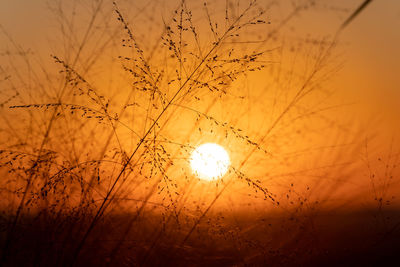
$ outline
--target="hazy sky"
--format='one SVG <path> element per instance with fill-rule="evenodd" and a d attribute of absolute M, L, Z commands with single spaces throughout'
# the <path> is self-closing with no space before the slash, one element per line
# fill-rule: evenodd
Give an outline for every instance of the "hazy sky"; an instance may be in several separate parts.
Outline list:
<path fill-rule="evenodd" d="M 354 73 L 353 79 L 363 85 L 374 87 L 378 85 L 393 90 L 400 84 L 398 76 L 394 74 L 400 71 L 400 22 L 400 1 L 394 0 L 379 0 L 371 3 L 345 30 L 341 36 L 347 65 L 344 70 Z M 18 41 L 26 47 L 33 46 L 50 35 L 54 25 L 50 25 L 52 16 L 46 7 L 47 0 L 0 0 L 0 24 Z M 323 1 L 315 1 L 321 6 L 331 6 L 337 8 L 336 16 L 327 16 L 322 11 L 320 16 L 316 13 L 299 18 L 305 30 L 315 31 L 315 26 L 326 34 L 332 30 L 353 10 L 362 2 L 361 0 L 341 1 Z M 140 5 L 146 2 L 155 2 L 153 1 L 134 1 Z M 354 68 L 358 69 L 355 73 Z M 2 44 L 0 48 L 4 49 Z"/>
<path fill-rule="evenodd" d="M 362 112 L 380 113 L 389 114 L 396 121 L 400 122 L 400 96 L 400 29 L 400 0 L 379 0 L 371 3 L 341 34 L 337 51 L 344 63 L 342 68 L 335 79 L 336 85 L 353 97 L 352 101 L 367 104 L 367 108 Z M 0 0 L 0 24 L 14 39 L 25 47 L 40 51 L 41 44 L 46 43 L 51 36 L 53 31 L 59 29 L 51 23 L 54 18 L 47 6 L 48 0 Z M 293 21 L 297 32 L 304 32 L 317 37 L 322 37 L 333 34 L 337 28 L 362 1 L 358 0 L 344 1 L 345 0 L 335 1 L 322 0 L 317 2 L 317 8 Z M 135 1 L 135 6 L 142 6 L 146 3 L 156 3 L 164 5 L 166 1 L 143 1 Z M 0 44 L 0 50 L 6 50 L 6 43 Z M 329 8 L 333 12 L 326 12 Z"/>

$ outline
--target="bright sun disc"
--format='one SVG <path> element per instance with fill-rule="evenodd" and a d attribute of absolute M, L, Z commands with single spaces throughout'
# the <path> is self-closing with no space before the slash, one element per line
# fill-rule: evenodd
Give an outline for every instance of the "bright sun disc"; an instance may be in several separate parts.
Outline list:
<path fill-rule="evenodd" d="M 212 143 L 207 143 L 201 145 L 194 150 L 191 156 L 190 163 L 193 171 L 195 175 L 204 180 L 208 180 L 209 181 L 220 178 L 225 175 L 229 167 L 230 163 L 229 156 L 225 149 L 219 145 Z"/>

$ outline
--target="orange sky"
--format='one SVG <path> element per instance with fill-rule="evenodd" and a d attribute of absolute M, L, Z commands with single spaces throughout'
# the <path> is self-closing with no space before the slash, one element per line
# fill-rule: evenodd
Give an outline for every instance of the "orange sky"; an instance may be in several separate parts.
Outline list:
<path fill-rule="evenodd" d="M 398 133 L 400 122 L 400 49 L 400 5 L 400 1 L 374 1 L 340 34 L 333 63 L 343 66 L 336 72 L 332 72 L 331 82 L 323 86 L 335 89 L 335 93 L 327 103 L 343 105 L 340 109 L 328 114 L 337 124 L 350 131 L 350 135 L 329 136 L 321 129 L 319 134 L 311 135 L 299 141 L 291 139 L 290 135 L 283 141 L 271 141 L 278 147 L 274 148 L 277 152 L 280 146 L 285 146 L 282 151 L 289 154 L 292 149 L 298 151 L 305 147 L 329 145 L 363 140 L 378 134 L 377 141 L 371 144 L 375 159 L 380 155 L 386 156 L 393 137 L 399 139 Z M 57 44 L 59 28 L 53 22 L 55 17 L 46 6 L 47 1 L 3 0 L 0 4 L 0 24 L 13 39 L 25 48 L 36 52 L 43 58 L 63 50 Z M 280 37 L 285 45 L 293 43 L 304 43 L 308 35 L 317 40 L 332 37 L 338 27 L 357 6 L 361 1 L 343 1 L 316 1 L 316 7 L 303 12 L 282 29 Z M 245 127 L 257 138 L 261 136 L 257 131 L 258 116 L 266 110 L 257 95 L 258 91 L 249 97 L 250 101 L 237 108 L 216 104 L 211 111 L 220 115 L 224 121 L 233 119 L 224 115 L 227 109 L 230 115 L 237 111 L 244 116 L 234 122 Z M 151 8 L 141 10 L 148 2 L 160 8 L 155 10 L 162 15 L 168 14 L 173 1 L 143 1 L 136 1 L 134 6 L 125 5 L 126 1 L 120 1 L 123 9 L 138 15 L 132 19 L 138 26 L 140 22 L 148 20 L 148 15 L 152 12 Z M 273 27 L 289 14 L 291 6 L 290 1 L 281 1 L 280 6 L 274 6 L 267 14 Z M 316 168 L 312 160 L 321 156 L 308 153 L 295 161 L 288 169 L 292 170 Z M 269 172 L 255 163 L 250 162 L 246 171 L 261 177 Z M 265 86 L 262 74 L 249 83 L 260 90 Z M 0 41 L 0 54 L 9 49 L 11 43 Z M 350 154 L 344 157 L 356 157 L 358 167 L 362 166 L 362 154 Z M 240 157 L 242 151 L 235 146 L 233 154 L 233 161 L 241 162 L 234 156 Z M 328 154 L 325 164 L 331 163 L 335 158 L 340 159 L 340 155 Z M 350 191 L 364 184 L 364 182 L 357 182 L 345 190 Z M 270 179 L 278 186 L 291 180 Z M 275 162 L 276 174 L 283 171 L 281 163 Z M 85 4 L 79 7 L 89 9 L 93 7 Z M 82 16 L 82 26 L 88 19 Z M 75 25 L 77 30 L 82 31 L 81 25 Z M 362 177 L 366 173 L 361 173 L 356 177 Z M 306 126 L 314 126 L 312 121 Z M 250 100 L 259 102 L 253 105 Z M 305 104 L 314 104 L 311 100 Z M 2 33 L 0 40 L 5 38 Z M 265 1 L 259 1 L 262 6 Z M 319 101 L 318 95 L 314 101 Z M 269 123 L 268 118 L 263 123 Z M 360 134 L 355 139 L 355 133 Z M 264 97 L 263 92 L 258 95 Z M 268 128 L 265 124 L 262 129 Z"/>
<path fill-rule="evenodd" d="M 398 114 L 396 99 L 400 99 L 398 87 L 400 83 L 398 72 L 400 71 L 400 52 L 398 48 L 400 43 L 400 32 L 395 29 L 400 29 L 400 3 L 396 1 L 373 1 L 344 31 L 340 37 L 340 45 L 338 49 L 344 61 L 344 68 L 339 72 L 338 84 L 345 91 L 353 94 L 355 100 L 368 101 L 377 109 L 381 109 L 387 105 L 393 104 L 394 112 Z M 37 51 L 43 44 L 52 39 L 52 32 L 59 29 L 52 22 L 53 16 L 46 6 L 47 1 L 5 0 L 0 2 L 0 24 L 15 40 L 26 48 L 30 48 Z M 309 34 L 314 37 L 322 37 L 333 34 L 335 30 L 357 6 L 361 1 L 357 0 L 347 1 L 317 1 L 316 10 L 307 11 L 291 23 L 287 33 L 288 38 Z M 162 5 L 172 6 L 172 1 L 135 1 L 136 8 L 132 6 L 131 10 L 140 9 L 150 2 Z M 281 0 L 281 14 L 271 14 L 271 17 L 283 18 L 291 4 Z M 2 42 L 0 49 L 4 51 L 7 47 L 6 43 Z M 294 27 L 295 31 L 291 32 L 290 27 Z"/>

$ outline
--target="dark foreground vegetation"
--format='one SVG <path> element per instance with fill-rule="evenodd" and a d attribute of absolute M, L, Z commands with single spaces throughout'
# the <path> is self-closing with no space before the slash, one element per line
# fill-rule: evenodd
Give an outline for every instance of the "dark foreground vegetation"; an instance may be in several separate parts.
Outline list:
<path fill-rule="evenodd" d="M 156 222 L 161 220 L 155 215 L 149 214 L 138 219 L 134 225 L 127 226 L 131 219 L 131 214 L 110 216 L 99 223 L 80 255 L 78 266 L 398 266 L 399 262 L 400 239 L 399 226 L 390 222 L 400 220 L 400 213 L 396 211 L 389 211 L 379 215 L 387 217 L 385 226 L 378 223 L 382 218 L 374 217 L 372 211 L 360 210 L 352 212 L 341 212 L 337 211 L 298 215 L 294 217 L 266 214 L 258 219 L 250 218 L 246 214 L 226 214 L 224 219 L 213 215 L 201 223 L 193 234 L 183 243 L 185 236 L 190 229 L 186 223 L 171 225 L 168 231 Z M 23 218 L 24 224 L 18 225 L 11 251 L 8 255 L 7 266 L 49 266 L 70 265 L 77 243 L 82 237 L 82 232 L 75 230 L 73 217 L 49 217 L 44 221 L 39 221 L 33 218 Z M 127 227 L 131 229 L 129 233 L 123 232 Z"/>

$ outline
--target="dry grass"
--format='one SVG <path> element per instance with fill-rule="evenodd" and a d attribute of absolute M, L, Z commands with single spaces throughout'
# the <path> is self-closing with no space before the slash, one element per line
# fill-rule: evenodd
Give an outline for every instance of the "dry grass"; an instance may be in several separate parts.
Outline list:
<path fill-rule="evenodd" d="M 269 19 L 277 4 L 254 1 L 178 2 L 165 17 L 157 17 L 158 4 L 150 4 L 151 12 L 144 6 L 132 17 L 128 3 L 121 1 L 110 4 L 100 0 L 82 3 L 59 1 L 48 5 L 59 21 L 61 33 L 49 62 L 31 56 L 3 30 L 12 51 L 1 56 L 9 62 L 0 68 L 1 87 L 5 93 L 1 100 L 1 129 L 0 172 L 4 178 L 1 183 L 1 219 L 2 265 L 80 266 L 191 265 L 280 265 L 358 264 L 372 260 L 390 262 L 397 247 L 399 212 L 394 208 L 398 154 L 393 141 L 383 164 L 372 164 L 368 140 L 357 141 L 360 131 L 336 121 L 335 115 L 345 104 L 326 104 L 334 91 L 324 86 L 337 69 L 334 54 L 336 41 L 328 38 L 291 42 L 287 45 L 281 32 L 298 15 L 314 7 L 313 1 L 300 1 L 287 16 L 272 24 Z M 207 183 L 195 178 L 187 166 L 191 152 L 198 144 L 209 141 L 221 143 L 230 151 L 233 165 L 224 179 Z M 372 187 L 371 206 L 361 209 L 352 201 L 368 196 Z M 365 179 L 366 186 L 357 192 L 352 192 L 354 179 Z M 364 161 L 361 165 L 369 176 L 360 178 L 357 158 L 361 154 Z M 370 253 L 371 258 L 360 256 L 364 251 Z M 322 146 L 313 146 L 317 139 Z"/>

